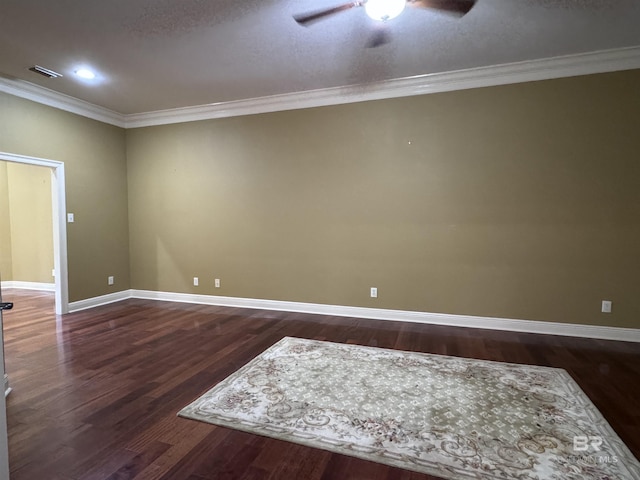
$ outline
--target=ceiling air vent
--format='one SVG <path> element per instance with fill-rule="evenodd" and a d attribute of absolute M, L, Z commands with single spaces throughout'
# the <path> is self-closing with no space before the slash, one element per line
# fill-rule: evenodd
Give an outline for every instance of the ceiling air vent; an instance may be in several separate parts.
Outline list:
<path fill-rule="evenodd" d="M 62 77 L 63 75 L 49 69 L 36 65 L 28 69 L 31 71 L 37 73 L 44 76 L 48 78 L 55 78 Z"/>

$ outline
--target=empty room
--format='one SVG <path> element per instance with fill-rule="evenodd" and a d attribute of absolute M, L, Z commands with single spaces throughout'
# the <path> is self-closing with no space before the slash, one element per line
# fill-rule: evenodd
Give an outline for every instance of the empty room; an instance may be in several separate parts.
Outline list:
<path fill-rule="evenodd" d="M 0 2 L 0 310 L 4 396 L 0 395 L 0 480 L 210 480 L 214 479 L 373 480 L 640 480 L 640 134 L 640 3 L 630 0 L 367 0 L 348 3 L 300 0 L 50 2 Z"/>

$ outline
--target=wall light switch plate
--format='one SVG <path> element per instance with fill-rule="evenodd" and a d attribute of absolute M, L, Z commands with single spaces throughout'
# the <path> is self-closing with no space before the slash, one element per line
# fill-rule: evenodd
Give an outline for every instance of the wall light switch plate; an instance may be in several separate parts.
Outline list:
<path fill-rule="evenodd" d="M 68 213 L 67 215 L 67 219 L 68 223 L 74 223 L 74 214 L 72 213 Z"/>

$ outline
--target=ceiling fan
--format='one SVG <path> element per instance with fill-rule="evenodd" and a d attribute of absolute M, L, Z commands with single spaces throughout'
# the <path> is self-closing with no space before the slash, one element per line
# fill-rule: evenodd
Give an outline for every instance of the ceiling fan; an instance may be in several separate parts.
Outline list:
<path fill-rule="evenodd" d="M 437 10 L 457 17 L 461 17 L 468 13 L 478 0 L 356 0 L 351 2 L 315 12 L 293 16 L 294 20 L 304 27 L 335 14 L 357 7 L 364 7 L 368 17 L 378 21 L 385 22 L 396 17 L 407 7 Z M 384 30 L 377 30 L 367 47 L 376 47 L 388 42 L 389 38 Z"/>

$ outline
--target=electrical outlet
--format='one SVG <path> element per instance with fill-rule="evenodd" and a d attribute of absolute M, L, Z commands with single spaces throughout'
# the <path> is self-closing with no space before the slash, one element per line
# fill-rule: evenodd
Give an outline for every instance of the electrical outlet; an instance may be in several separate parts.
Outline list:
<path fill-rule="evenodd" d="M 199 279 L 198 277 L 194 277 L 193 280 L 193 284 L 194 286 L 198 286 L 199 284 Z"/>
<path fill-rule="evenodd" d="M 375 287 L 371 287 L 370 290 L 370 297 L 373 298 L 377 298 L 378 296 L 378 289 Z"/>
<path fill-rule="evenodd" d="M 611 313 L 612 309 L 612 301 L 604 300 L 602 302 L 601 312 L 604 313 Z"/>
<path fill-rule="evenodd" d="M 108 276 L 108 285 L 114 285 L 114 276 Z"/>
<path fill-rule="evenodd" d="M 55 269 L 52 269 L 52 277 L 55 277 Z"/>
<path fill-rule="evenodd" d="M 221 284 L 220 279 L 217 279 L 217 277 L 214 281 L 215 288 L 220 288 Z"/>
<path fill-rule="evenodd" d="M 67 219 L 68 223 L 74 223 L 74 214 L 72 213 L 67 213 Z"/>

